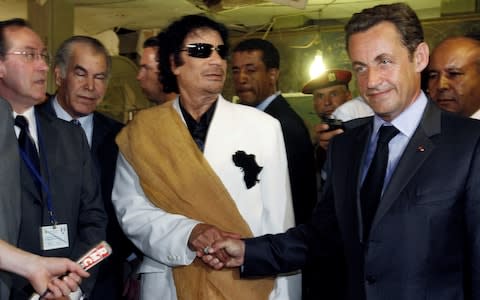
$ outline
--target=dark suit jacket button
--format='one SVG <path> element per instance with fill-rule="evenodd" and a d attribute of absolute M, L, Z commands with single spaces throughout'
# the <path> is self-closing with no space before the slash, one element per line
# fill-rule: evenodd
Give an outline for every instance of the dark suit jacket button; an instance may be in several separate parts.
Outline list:
<path fill-rule="evenodd" d="M 375 276 L 371 275 L 367 275 L 366 278 L 367 285 L 368 284 L 370 285 L 375 283 L 376 281 L 376 280 Z"/>

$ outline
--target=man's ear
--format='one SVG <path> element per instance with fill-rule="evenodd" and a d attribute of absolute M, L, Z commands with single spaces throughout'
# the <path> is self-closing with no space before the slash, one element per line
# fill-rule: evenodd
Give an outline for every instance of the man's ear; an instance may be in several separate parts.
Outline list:
<path fill-rule="evenodd" d="M 347 90 L 346 93 L 346 98 L 347 100 L 351 100 L 352 98 L 352 94 L 350 90 Z"/>
<path fill-rule="evenodd" d="M 276 68 L 272 68 L 268 70 L 268 75 L 271 82 L 272 82 L 275 86 L 277 82 L 279 77 L 280 71 L 280 70 Z"/>
<path fill-rule="evenodd" d="M 62 82 L 62 78 L 63 79 L 61 75 L 62 75 L 61 72 L 60 68 L 57 65 L 54 70 L 55 82 L 57 86 L 61 86 Z"/>
<path fill-rule="evenodd" d="M 417 46 L 417 47 L 414 53 L 413 52 L 414 57 L 413 57 L 415 65 L 416 71 L 420 73 L 422 71 L 427 67 L 429 60 L 429 48 L 427 43 L 423 42 Z"/>
<path fill-rule="evenodd" d="M 0 59 L 0 78 L 4 78 L 6 74 L 6 68 L 3 60 Z"/>
<path fill-rule="evenodd" d="M 171 54 L 169 58 L 170 66 L 171 70 L 174 75 L 178 75 L 178 70 L 179 66 L 176 65 L 174 57 L 174 54 Z"/>

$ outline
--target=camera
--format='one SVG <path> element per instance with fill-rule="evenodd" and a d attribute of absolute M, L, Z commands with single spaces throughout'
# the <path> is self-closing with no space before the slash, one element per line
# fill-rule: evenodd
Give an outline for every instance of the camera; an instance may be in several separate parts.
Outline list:
<path fill-rule="evenodd" d="M 340 119 L 331 118 L 327 117 L 323 117 L 325 118 L 322 118 L 322 123 L 327 124 L 329 127 L 328 131 L 330 131 L 338 129 L 345 129 L 343 123 Z"/>

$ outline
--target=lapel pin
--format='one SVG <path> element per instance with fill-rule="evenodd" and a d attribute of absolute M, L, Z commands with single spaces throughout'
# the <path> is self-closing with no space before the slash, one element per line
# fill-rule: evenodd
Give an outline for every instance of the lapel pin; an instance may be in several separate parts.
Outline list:
<path fill-rule="evenodd" d="M 424 146 L 422 145 L 421 145 L 417 147 L 417 152 L 424 152 L 425 150 Z"/>

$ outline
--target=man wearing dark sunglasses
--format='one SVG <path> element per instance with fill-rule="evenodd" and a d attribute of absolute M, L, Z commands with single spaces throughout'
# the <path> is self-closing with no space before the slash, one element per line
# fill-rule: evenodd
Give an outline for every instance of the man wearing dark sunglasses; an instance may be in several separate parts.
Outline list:
<path fill-rule="evenodd" d="M 240 281 L 236 272 L 216 273 L 209 271 L 197 257 L 207 253 L 210 246 L 217 239 L 226 236 L 219 229 L 238 232 L 244 237 L 281 231 L 294 225 L 285 147 L 279 122 L 268 115 L 251 108 L 226 101 L 221 95 L 226 75 L 228 49 L 227 30 L 223 25 L 203 16 L 190 15 L 176 21 L 164 30 L 165 42 L 160 45 L 159 62 L 164 92 L 179 92 L 179 97 L 174 101 L 139 112 L 117 137 L 120 152 L 112 197 L 119 221 L 126 234 L 145 255 L 140 271 L 142 283 L 141 299 L 301 299 L 300 276 L 280 276 L 276 279 Z"/>

